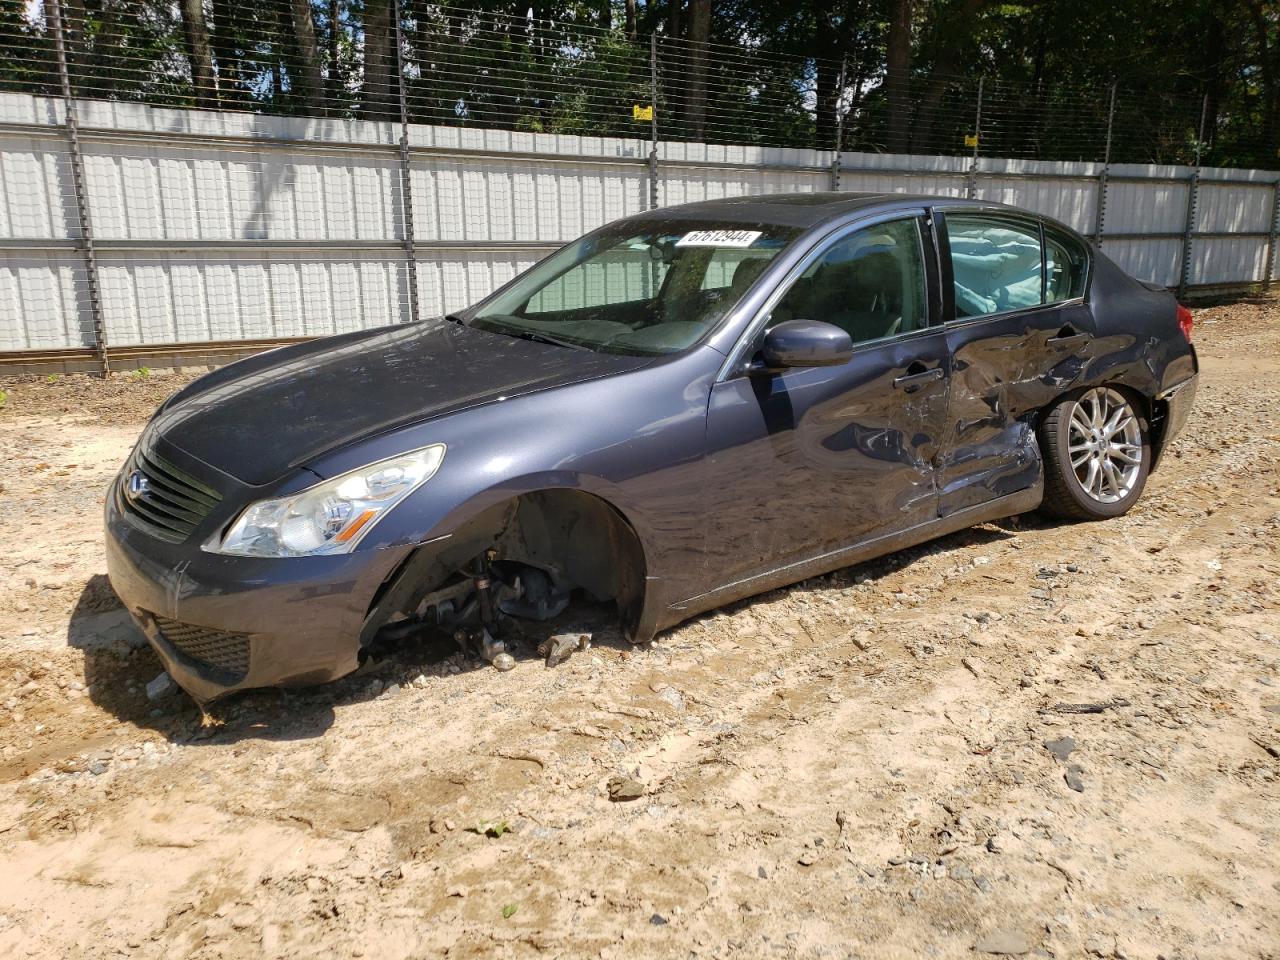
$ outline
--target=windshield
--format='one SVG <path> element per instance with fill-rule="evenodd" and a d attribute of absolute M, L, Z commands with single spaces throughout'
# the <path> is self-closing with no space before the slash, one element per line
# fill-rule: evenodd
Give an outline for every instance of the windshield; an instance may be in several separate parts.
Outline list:
<path fill-rule="evenodd" d="M 575 241 L 520 276 L 508 287 L 465 315 L 467 323 L 480 329 L 594 351 L 644 355 L 670 354 L 692 346 L 723 319 L 772 259 L 802 231 L 772 224 L 666 220 L 649 223 L 619 223 Z"/>

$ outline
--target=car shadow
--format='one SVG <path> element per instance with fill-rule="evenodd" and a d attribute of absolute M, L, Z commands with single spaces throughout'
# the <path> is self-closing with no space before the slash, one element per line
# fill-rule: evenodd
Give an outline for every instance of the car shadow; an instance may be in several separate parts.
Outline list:
<path fill-rule="evenodd" d="M 247 740 L 294 741 L 321 737 L 335 724 L 336 708 L 382 697 L 393 684 L 403 685 L 420 672 L 433 669 L 450 676 L 493 668 L 472 654 L 461 656 L 456 642 L 445 633 L 427 633 L 375 648 L 354 673 L 328 684 L 300 688 L 246 691 L 202 708 L 177 687 L 151 701 L 146 686 L 165 672 L 141 630 L 135 625 L 104 575 L 98 574 L 86 581 L 67 625 L 67 645 L 83 653 L 83 680 L 91 702 L 124 724 L 158 732 L 174 743 L 221 745 Z M 593 634 L 593 644 L 627 648 L 610 605 L 576 602 L 560 617 L 540 623 L 514 621 L 508 635 L 509 650 L 517 661 L 541 659 L 536 646 L 549 635 L 574 630 Z"/>
<path fill-rule="evenodd" d="M 83 652 L 85 685 L 91 702 L 123 723 L 158 732 L 174 743 L 225 745 L 247 740 L 296 741 L 323 736 L 336 722 L 336 707 L 374 700 L 424 670 L 452 676 L 493 668 L 472 654 L 460 654 L 456 643 L 443 633 L 426 633 L 375 649 L 356 672 L 331 683 L 305 688 L 248 691 L 202 709 L 179 689 L 153 701 L 147 697 L 146 685 L 163 673 L 162 665 L 102 574 L 87 580 L 67 625 L 67 645 Z M 1022 530 L 1054 527 L 1055 522 L 1033 514 L 981 525 L 780 589 L 803 592 L 827 589 L 835 581 L 874 582 L 901 571 L 926 556 L 1011 540 Z M 574 631 L 592 634 L 592 646 L 628 650 L 611 604 L 596 604 L 577 598 L 563 614 L 547 622 L 513 621 L 505 639 L 516 661 L 539 660 L 538 643 L 554 634 Z M 694 620 L 745 610 L 777 594 L 778 590 L 705 613 Z"/>
<path fill-rule="evenodd" d="M 321 736 L 333 725 L 336 691 L 318 697 L 296 698 L 287 691 L 275 690 L 253 695 L 268 702 L 246 712 L 241 704 L 215 704 L 205 712 L 176 686 L 154 700 L 148 697 L 147 685 L 165 671 L 140 629 L 133 622 L 105 576 L 98 573 L 85 582 L 67 625 L 67 645 L 83 653 L 83 682 L 92 703 L 121 722 L 160 733 L 172 742 L 222 744 L 244 739 L 291 741 Z M 275 709 L 263 709 L 273 702 Z"/>

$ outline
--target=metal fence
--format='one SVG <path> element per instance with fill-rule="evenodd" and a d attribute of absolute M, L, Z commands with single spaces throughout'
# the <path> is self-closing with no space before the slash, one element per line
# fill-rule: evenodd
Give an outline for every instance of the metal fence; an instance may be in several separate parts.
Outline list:
<path fill-rule="evenodd" d="M 606 221 L 651 207 L 733 194 L 836 189 L 931 193 L 1011 202 L 1069 222 L 1135 275 L 1184 288 L 1271 282 L 1274 273 L 1280 173 L 1206 166 L 1204 134 L 1155 136 L 1160 111 L 1152 111 L 1140 137 L 1125 120 L 1125 97 L 1107 90 L 1098 104 L 1081 98 L 1056 128 L 1026 122 L 1036 104 L 988 81 L 915 91 L 908 154 L 853 149 L 894 132 L 856 64 L 812 64 L 810 87 L 795 82 L 796 66 L 750 51 L 690 50 L 686 41 L 603 42 L 588 30 L 491 17 L 490 27 L 444 10 L 432 24 L 402 21 L 390 5 L 381 53 L 364 38 L 357 84 L 348 49 L 308 79 L 284 43 L 236 46 L 209 24 L 209 44 L 222 44 L 212 74 L 178 53 L 157 67 L 153 48 L 178 27 L 171 7 L 159 7 L 146 33 L 62 15 L 53 4 L 29 51 L 25 87 L 46 93 L 0 93 L 0 364 L 109 364 L 196 356 L 437 315 L 469 304 L 561 244 Z M 143 40 L 150 44 L 145 73 L 130 60 Z"/>

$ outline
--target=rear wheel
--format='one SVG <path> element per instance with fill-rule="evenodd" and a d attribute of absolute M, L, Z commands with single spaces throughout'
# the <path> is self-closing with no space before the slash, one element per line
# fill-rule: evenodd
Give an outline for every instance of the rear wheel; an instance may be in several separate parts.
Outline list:
<path fill-rule="evenodd" d="M 1095 520 L 1119 516 L 1127 512 L 1141 495 L 1149 470 L 1151 455 L 1148 426 L 1131 397 L 1113 387 L 1096 387 L 1074 394 L 1059 400 L 1040 424 L 1039 435 L 1045 462 L 1045 493 L 1042 510 L 1066 519 Z"/>

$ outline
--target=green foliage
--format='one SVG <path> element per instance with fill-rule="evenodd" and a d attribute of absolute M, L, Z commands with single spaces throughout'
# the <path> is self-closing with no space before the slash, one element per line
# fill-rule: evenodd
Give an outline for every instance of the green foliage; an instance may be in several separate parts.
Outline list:
<path fill-rule="evenodd" d="M 0 390 L 0 409 L 3 409 L 7 403 L 8 395 L 7 391 Z"/>
<path fill-rule="evenodd" d="M 658 34 L 657 118 L 660 137 L 770 146 L 833 147 L 839 103 L 846 109 L 840 141 L 846 149 L 962 153 L 976 121 L 978 80 L 983 80 L 981 153 L 1049 159 L 1101 160 L 1106 142 L 1112 83 L 1117 91 L 1110 156 L 1117 161 L 1188 162 L 1196 151 L 1203 108 L 1206 163 L 1275 167 L 1280 136 L 1280 20 L 1272 4 L 1241 0 L 915 0 L 906 51 L 909 63 L 903 96 L 891 104 L 886 81 L 890 4 L 882 0 L 712 0 L 711 48 L 704 68 L 690 54 L 688 3 L 678 3 L 679 34 L 670 36 L 673 0 L 639 3 L 635 35 L 627 36 L 623 0 L 553 0 L 533 5 L 507 0 L 474 0 L 469 8 L 400 0 L 403 79 L 410 120 L 423 123 L 649 139 L 649 124 L 632 119 L 631 105 L 651 102 L 650 33 Z M 296 29 L 294 8 L 281 0 L 205 0 L 205 24 L 183 21 L 188 5 L 145 0 L 78 0 L 66 3 L 70 76 L 76 90 L 89 97 L 330 117 L 399 119 L 390 0 L 310 0 L 312 40 Z M 0 90 L 59 92 L 54 46 L 41 7 L 22 0 L 0 0 Z M 189 38 L 202 32 L 216 89 L 194 90 L 197 55 Z M 694 80 L 706 82 L 706 109 L 691 100 Z M 376 48 L 389 51 L 385 67 L 366 60 Z M 317 76 L 322 89 L 304 92 Z"/>
<path fill-rule="evenodd" d="M 514 903 L 507 903 L 502 909 L 502 915 L 504 919 L 509 919 L 514 916 L 518 909 L 518 904 Z"/>
<path fill-rule="evenodd" d="M 135 370 L 132 375 L 135 380 L 143 380 L 149 378 L 151 375 L 151 370 L 147 367 L 143 366 Z"/>

